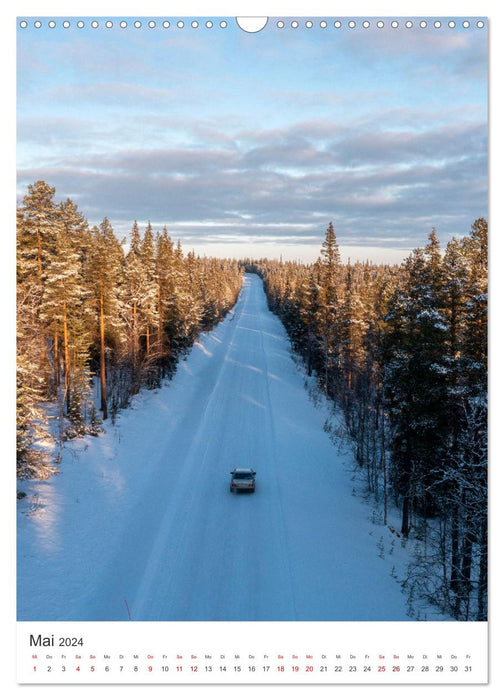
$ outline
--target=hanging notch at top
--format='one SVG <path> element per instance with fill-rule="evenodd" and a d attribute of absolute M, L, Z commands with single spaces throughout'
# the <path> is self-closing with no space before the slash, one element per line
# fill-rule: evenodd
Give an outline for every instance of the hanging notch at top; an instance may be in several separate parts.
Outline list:
<path fill-rule="evenodd" d="M 256 33 L 262 30 L 266 25 L 268 21 L 268 17 L 237 17 L 236 21 L 239 27 L 244 31 L 250 33 Z"/>

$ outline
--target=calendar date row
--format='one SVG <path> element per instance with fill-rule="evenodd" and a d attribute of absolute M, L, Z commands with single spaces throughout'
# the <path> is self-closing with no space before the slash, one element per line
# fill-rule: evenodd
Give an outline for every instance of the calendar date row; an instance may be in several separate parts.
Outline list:
<path fill-rule="evenodd" d="M 95 673 L 100 672 L 109 673 L 113 672 L 126 673 L 173 673 L 177 674 L 226 673 L 234 674 L 247 673 L 269 674 L 267 673 L 295 674 L 334 673 L 422 673 L 472 673 L 472 665 L 418 665 L 414 664 L 400 665 L 358 665 L 354 664 L 346 665 L 310 665 L 217 665 L 150 665 L 130 664 L 108 665 L 63 664 L 45 665 L 32 666 L 33 672 L 50 673 Z"/>

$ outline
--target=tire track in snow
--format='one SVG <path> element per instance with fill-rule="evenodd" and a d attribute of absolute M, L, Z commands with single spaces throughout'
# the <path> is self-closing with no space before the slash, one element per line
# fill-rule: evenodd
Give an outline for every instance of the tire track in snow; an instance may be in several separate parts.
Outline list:
<path fill-rule="evenodd" d="M 215 408 L 222 410 L 224 402 L 215 400 L 220 393 L 222 376 L 226 369 L 227 351 L 222 360 L 195 435 L 190 448 L 183 460 L 177 485 L 177 492 L 187 493 L 188 497 L 174 508 L 169 504 L 160 522 L 132 608 L 134 618 L 139 620 L 148 618 L 148 605 L 152 588 L 157 585 L 159 578 L 158 572 L 164 565 L 163 555 L 167 548 L 167 537 L 172 538 L 169 547 L 172 553 L 169 578 L 164 580 L 163 588 L 166 594 L 166 599 L 171 600 L 170 591 L 173 590 L 177 565 L 182 556 L 182 549 L 189 523 L 190 515 L 197 497 L 196 491 L 191 488 L 191 483 L 198 479 L 205 470 L 206 458 L 212 441 L 204 439 L 209 427 L 218 412 Z M 236 314 L 240 317 L 249 294 L 250 287 L 244 287 L 238 303 L 241 303 L 240 309 L 236 311 L 231 335 L 227 343 L 228 348 L 232 344 L 238 328 Z M 242 294 L 246 289 L 247 295 Z"/>
<path fill-rule="evenodd" d="M 261 315 L 261 343 L 264 359 L 266 394 L 268 409 L 271 420 L 266 422 L 269 435 L 267 442 L 270 446 L 274 474 L 275 492 L 273 500 L 275 504 L 275 510 L 277 513 L 275 520 L 279 526 L 279 541 L 282 558 L 282 565 L 286 575 L 291 608 L 292 612 L 288 617 L 293 620 L 297 619 L 296 605 L 293 584 L 293 577 L 291 568 L 287 540 L 288 542 L 286 527 L 281 498 L 281 492 L 279 483 L 278 464 L 276 445 L 275 418 L 270 389 L 270 380 L 267 355 L 264 344 L 264 317 Z"/>
<path fill-rule="evenodd" d="M 140 597 L 153 587 L 146 588 L 148 578 L 159 566 L 154 553 L 159 551 L 162 545 L 166 526 L 172 528 L 176 518 L 183 509 L 178 501 L 179 494 L 190 492 L 189 484 L 192 475 L 183 466 L 187 459 L 187 455 L 180 460 L 180 465 L 175 469 L 167 469 L 166 463 L 173 463 L 173 455 L 182 454 L 182 442 L 176 443 L 178 450 L 174 451 L 173 435 L 186 434 L 188 425 L 195 422 L 204 423 L 203 416 L 207 416 L 212 399 L 223 367 L 228 346 L 233 342 L 237 327 L 233 324 L 225 333 L 222 342 L 223 357 L 219 360 L 221 364 L 210 387 L 206 386 L 199 396 L 198 415 L 184 414 L 169 427 L 170 441 L 158 459 L 159 465 L 153 474 L 149 485 L 144 487 L 131 511 L 130 522 L 114 546 L 114 553 L 100 577 L 99 587 L 102 592 L 100 597 L 95 597 L 97 604 L 90 618 L 98 620 L 110 619 L 123 620 L 128 618 L 124 602 L 126 598 L 133 618 L 139 620 L 146 611 Z M 117 587 L 117 571 L 124 571 L 121 588 Z M 241 293 L 235 308 L 243 302 Z M 152 484 L 156 484 L 156 492 L 152 494 Z"/>

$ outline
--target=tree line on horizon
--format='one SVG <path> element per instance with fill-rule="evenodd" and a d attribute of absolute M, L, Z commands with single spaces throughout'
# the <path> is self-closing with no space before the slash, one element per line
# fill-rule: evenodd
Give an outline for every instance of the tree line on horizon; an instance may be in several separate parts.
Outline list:
<path fill-rule="evenodd" d="M 237 262 L 183 254 L 180 244 L 175 245 L 165 229 L 155 233 L 150 222 L 142 234 L 134 221 L 127 253 L 107 218 L 92 228 L 72 200 L 55 202 L 55 189 L 41 180 L 30 186 L 17 211 L 17 473 L 20 478 L 43 478 L 54 471 L 53 458 L 40 445 L 57 431 L 48 429 L 48 420 L 56 421 L 60 452 L 64 440 L 88 433 L 98 434 L 102 420 L 116 415 L 143 386 L 151 388 L 159 386 L 163 378 L 172 376 L 179 357 L 187 351 L 201 331 L 210 329 L 234 306 L 241 288 L 243 271 Z M 99 390 L 98 403 L 92 394 Z"/>
<path fill-rule="evenodd" d="M 345 428 L 353 442 L 357 464 L 364 471 L 368 491 L 381 505 L 383 523 L 387 523 L 390 498 L 402 511 L 401 538 L 414 537 L 418 543 L 418 556 L 404 583 L 412 600 L 419 594 L 458 619 L 486 619 L 487 611 L 487 222 L 482 217 L 474 222 L 467 237 L 451 239 L 443 252 L 433 229 L 424 248 L 415 249 L 401 265 L 342 264 L 333 224 L 329 224 L 318 260 L 313 264 L 266 260 L 248 261 L 247 269 L 262 276 L 270 310 L 281 318 L 295 352 L 303 359 L 308 374 L 316 377 L 317 384 L 344 417 Z M 325 427 L 336 440 L 337 428 L 329 420 Z"/>

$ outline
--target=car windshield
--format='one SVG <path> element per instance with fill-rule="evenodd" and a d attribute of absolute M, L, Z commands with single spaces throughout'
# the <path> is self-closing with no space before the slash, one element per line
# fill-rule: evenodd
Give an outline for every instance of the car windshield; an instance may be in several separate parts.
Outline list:
<path fill-rule="evenodd" d="M 233 477 L 233 478 L 238 479 L 250 479 L 254 476 L 249 472 L 234 472 Z"/>

